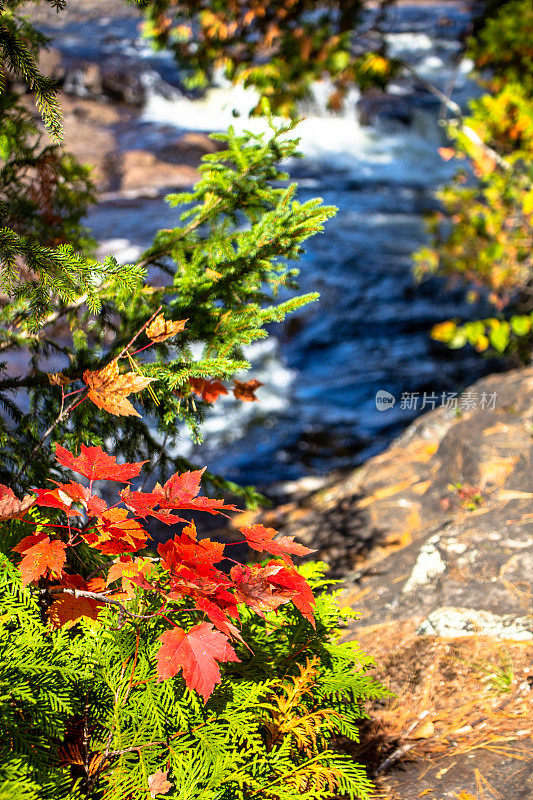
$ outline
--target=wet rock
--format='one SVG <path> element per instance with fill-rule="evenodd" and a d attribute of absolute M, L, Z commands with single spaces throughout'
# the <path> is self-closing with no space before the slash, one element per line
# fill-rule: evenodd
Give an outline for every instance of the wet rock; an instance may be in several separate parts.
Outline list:
<path fill-rule="evenodd" d="M 396 123 L 404 127 L 411 126 L 420 110 L 429 110 L 435 107 L 436 103 L 435 98 L 427 92 L 418 90 L 411 84 L 402 85 L 403 93 L 386 92 L 376 88 L 371 88 L 363 93 L 357 104 L 357 114 L 362 125 L 372 125 L 380 121 Z"/>
<path fill-rule="evenodd" d="M 121 103 L 135 107 L 142 107 L 146 98 L 146 88 L 142 73 L 137 65 L 132 64 L 122 59 L 109 59 L 103 64 L 72 59 L 65 59 L 63 89 L 66 94 L 96 100 Z"/>
<path fill-rule="evenodd" d="M 150 191 L 156 189 L 173 189 L 191 187 L 199 178 L 198 172 L 192 167 L 186 164 L 171 164 L 161 160 L 153 153 L 143 150 L 132 150 L 121 154 L 121 190 L 128 192 L 136 192 L 140 195 L 145 191 Z"/>
<path fill-rule="evenodd" d="M 221 149 L 220 144 L 214 141 L 206 134 L 198 132 L 189 132 L 167 143 L 164 148 L 159 149 L 157 153 L 161 158 L 170 163 L 186 164 L 194 166 L 199 166 L 202 156 L 216 152 Z"/>

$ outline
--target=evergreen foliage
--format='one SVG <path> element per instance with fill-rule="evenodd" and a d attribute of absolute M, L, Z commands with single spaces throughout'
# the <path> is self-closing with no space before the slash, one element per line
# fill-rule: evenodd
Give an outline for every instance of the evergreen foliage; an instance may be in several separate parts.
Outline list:
<path fill-rule="evenodd" d="M 91 257 L 80 217 L 91 196 L 86 172 L 53 148 L 37 153 L 32 143 L 32 168 L 41 160 L 54 175 L 49 201 L 40 188 L 28 189 L 19 165 L 33 130 L 19 104 L 10 99 L 13 119 L 7 121 L 3 195 L 9 225 L 0 230 L 1 288 L 9 299 L 0 312 L 0 349 L 26 352 L 31 371 L 19 377 L 0 376 L 0 402 L 5 412 L 0 431 L 0 479 L 9 484 L 14 473 L 22 491 L 42 482 L 54 467 L 47 437 L 53 432 L 69 447 L 81 442 L 102 443 L 113 437 L 118 452 L 130 460 L 151 458 L 162 476 L 172 465 L 170 454 L 184 420 L 199 440 L 199 426 L 210 404 L 194 397 L 189 379 L 228 379 L 248 368 L 242 347 L 267 334 L 264 328 L 318 296 L 289 297 L 286 290 L 296 288 L 297 270 L 286 262 L 298 259 L 306 239 L 320 230 L 333 211 L 316 200 L 301 204 L 295 199 L 296 185 L 286 185 L 287 174 L 278 167 L 281 160 L 297 157 L 297 140 L 291 137 L 294 122 L 271 129 L 271 136 L 226 134 L 218 137 L 223 150 L 204 158 L 201 180 L 193 192 L 169 197 L 182 223 L 157 235 L 153 245 L 136 264 L 120 265 L 111 257 L 101 264 Z M 189 320 L 177 346 L 156 345 L 156 357 L 142 368 L 146 376 L 158 380 L 142 400 L 150 422 L 123 417 L 117 420 L 87 404 L 63 404 L 63 392 L 50 383 L 43 360 L 53 356 L 62 369 L 62 381 L 76 385 L 86 371 L 112 361 L 162 305 L 170 317 Z M 51 206 L 56 230 L 42 223 L 47 217 L 30 206 L 32 196 Z M 217 488 L 238 488 L 212 476 Z M 256 496 L 251 488 L 244 495 L 252 503 Z M 24 396 L 29 393 L 29 409 Z"/>
<path fill-rule="evenodd" d="M 0 717 L 0 798 L 30 800 L 127 800 L 160 796 L 214 800 L 247 800 L 251 798 L 325 800 L 338 790 L 350 798 L 367 798 L 372 788 L 362 768 L 334 749 L 337 734 L 355 739 L 365 700 L 384 692 L 367 674 L 371 661 L 353 644 L 340 642 L 340 628 L 347 616 L 324 591 L 323 566 L 307 566 L 300 578 L 287 554 L 308 552 L 301 545 L 260 526 L 242 530 L 251 547 L 283 558 L 248 572 L 237 565 L 234 579 L 212 566 L 222 558 L 223 546 L 196 538 L 195 526 L 187 526 L 172 541 L 133 560 L 128 554 L 145 549 L 149 536 L 138 520 L 153 517 L 166 524 L 184 523 L 171 509 L 230 510 L 223 502 L 197 496 L 201 472 L 176 476 L 147 493 L 123 490 L 117 508 L 94 495 L 93 482 L 103 477 L 124 481 L 138 473 L 143 461 L 162 478 L 182 463 L 171 454 L 183 421 L 199 439 L 199 424 L 228 381 L 248 368 L 244 347 L 267 334 L 265 327 L 317 297 L 293 297 L 298 272 L 293 265 L 308 237 L 318 232 L 334 211 L 316 200 L 301 204 L 279 163 L 298 156 L 293 122 L 272 127 L 269 136 L 221 134 L 219 152 L 204 158 L 200 181 L 193 191 L 168 198 L 178 210 L 176 228 L 160 232 L 137 264 L 121 265 L 112 257 L 99 264 L 82 217 L 93 196 L 89 172 L 43 135 L 13 87 L 13 76 L 28 85 L 52 138 L 62 135 L 54 85 L 39 72 L 39 50 L 46 42 L 20 13 L 19 0 L 0 3 L 0 150 L 1 272 L 0 347 L 7 359 L 0 366 L 0 480 L 19 491 L 36 491 L 19 501 L 10 487 L 0 485 Z M 165 635 L 179 633 L 190 643 L 199 627 L 219 649 L 210 665 L 204 652 L 197 656 L 200 674 L 188 674 L 184 662 L 164 662 Z M 67 466 L 90 478 L 88 487 L 71 481 L 51 490 L 34 488 L 64 478 Z M 253 401 L 258 381 L 235 381 L 234 397 Z M 137 464 L 119 465 L 94 445 L 104 444 Z M 25 374 L 9 375 L 6 364 L 15 357 L 28 364 Z M 54 461 L 51 438 L 82 454 L 80 458 L 59 447 Z M 218 477 L 208 476 L 217 489 L 239 489 Z M 127 398 L 132 393 L 140 402 L 144 419 Z M 257 575 L 263 578 L 262 595 L 254 595 Z M 78 527 L 71 520 L 85 511 L 86 521 Z M 257 497 L 250 488 L 243 495 L 252 503 Z M 318 593 L 316 605 L 305 576 Z M 205 664 L 213 675 L 206 689 Z M 241 618 L 239 629 L 227 617 Z"/>
<path fill-rule="evenodd" d="M 2 696 L 3 737 L 0 743 L 0 761 L 3 770 L 0 797 L 10 800 L 15 796 L 35 800 L 86 797 L 120 800 L 149 797 L 149 776 L 168 770 L 169 800 L 248 800 L 253 797 L 271 800 L 327 800 L 336 790 L 351 798 L 369 798 L 372 788 L 361 767 L 335 750 L 334 741 L 338 734 L 356 741 L 366 699 L 383 697 L 384 691 L 367 673 L 372 661 L 352 642 L 340 642 L 340 626 L 352 613 L 339 610 L 335 593 L 325 593 L 324 565 L 308 564 L 301 571 L 317 592 L 316 629 L 288 604 L 263 619 L 241 608 L 242 634 L 250 648 L 236 647 L 242 663 L 227 665 L 221 682 L 206 705 L 177 678 L 157 683 L 154 676 L 157 641 L 163 622 L 151 620 L 117 629 L 115 612 L 101 611 L 97 622 L 83 619 L 74 629 L 53 631 L 43 623 L 35 589 L 21 588 L 19 572 L 1 555 L 0 566 L 0 692 Z"/>

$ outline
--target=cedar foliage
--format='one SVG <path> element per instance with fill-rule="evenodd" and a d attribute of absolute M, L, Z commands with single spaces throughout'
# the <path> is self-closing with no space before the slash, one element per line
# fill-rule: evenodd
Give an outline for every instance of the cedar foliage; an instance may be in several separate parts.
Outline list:
<path fill-rule="evenodd" d="M 111 800 L 149 797 L 148 777 L 168 770 L 169 800 L 246 800 L 255 796 L 271 800 L 326 800 L 337 790 L 351 798 L 369 798 L 372 788 L 362 768 L 335 750 L 335 737 L 341 735 L 357 741 L 359 721 L 365 716 L 364 700 L 383 696 L 384 690 L 366 673 L 372 661 L 352 642 L 339 643 L 339 626 L 348 616 L 340 611 L 333 593 L 322 593 L 324 565 L 307 565 L 302 571 L 317 593 L 316 630 L 292 606 L 284 605 L 264 621 L 251 612 L 241 611 L 242 633 L 251 650 L 236 646 L 242 663 L 229 665 L 207 705 L 178 678 L 155 683 L 154 667 L 161 622 L 151 620 L 137 626 L 126 625 L 117 630 L 115 612 L 102 610 L 97 623 L 82 619 L 73 631 L 51 630 L 43 621 L 37 593 L 20 586 L 20 576 L 6 556 L 0 556 L 0 694 L 2 698 L 3 736 L 0 745 L 0 798 L 10 800 L 16 796 L 31 800 L 90 797 Z"/>

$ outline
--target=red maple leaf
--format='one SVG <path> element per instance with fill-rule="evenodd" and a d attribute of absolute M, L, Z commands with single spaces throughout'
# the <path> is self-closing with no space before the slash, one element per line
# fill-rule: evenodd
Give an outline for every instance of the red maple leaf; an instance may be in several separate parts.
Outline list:
<path fill-rule="evenodd" d="M 204 496 L 198 497 L 201 479 L 205 469 L 172 475 L 162 488 L 158 483 L 153 492 L 162 495 L 159 503 L 161 509 L 169 508 L 188 510 L 199 510 L 214 514 L 224 511 L 237 511 L 238 509 L 231 505 L 225 505 L 223 500 L 208 498 Z"/>
<path fill-rule="evenodd" d="M 230 638 L 235 638 L 242 642 L 244 642 L 238 628 L 228 619 L 228 614 L 234 611 L 233 616 L 238 616 L 238 613 L 234 598 L 228 591 L 224 593 L 229 596 L 233 602 L 233 606 L 225 611 L 219 606 L 218 602 L 214 602 L 206 597 L 198 597 L 195 602 L 196 608 L 204 612 L 216 628 Z"/>
<path fill-rule="evenodd" d="M 86 506 L 88 500 L 90 496 L 89 490 L 77 483 L 71 483 L 69 484 L 58 484 L 56 489 L 51 490 L 47 489 L 36 489 L 36 504 L 43 507 L 57 508 L 63 511 L 69 516 L 82 516 L 82 512 L 72 507 L 74 502 L 79 502 Z"/>
<path fill-rule="evenodd" d="M 60 578 L 65 561 L 65 553 L 66 545 L 61 541 L 56 539 L 52 540 L 43 532 L 25 537 L 13 550 L 23 555 L 19 568 L 23 584 L 26 585 L 48 574 Z"/>
<path fill-rule="evenodd" d="M 295 555 L 302 556 L 315 551 L 294 541 L 294 537 L 285 536 L 274 539 L 277 534 L 275 529 L 266 527 L 261 524 L 256 524 L 240 528 L 240 532 L 244 535 L 247 543 L 250 548 L 259 551 L 265 551 L 275 555 L 281 556 L 288 565 L 292 566 L 292 561 L 288 555 L 289 553 Z"/>
<path fill-rule="evenodd" d="M 201 481 L 205 468 L 201 470 L 189 471 L 180 474 L 176 473 L 167 480 L 163 487 L 157 485 L 154 489 L 154 493 L 159 493 L 163 500 L 173 504 L 188 503 L 199 494 Z"/>
<path fill-rule="evenodd" d="M 164 497 L 161 493 L 156 492 L 146 493 L 133 491 L 133 493 L 128 486 L 119 494 L 126 506 L 138 516 L 144 518 L 150 516 L 157 519 L 167 525 L 173 525 L 182 522 L 188 521 L 177 516 L 171 513 L 171 509 L 164 509 L 156 512 L 155 508 Z"/>
<path fill-rule="evenodd" d="M 227 390 L 222 383 L 216 380 L 210 380 L 199 378 L 189 378 L 189 384 L 193 392 L 202 398 L 206 402 L 211 403 L 215 403 L 219 396 L 228 394 Z"/>
<path fill-rule="evenodd" d="M 315 627 L 315 622 L 313 610 L 316 601 L 312 591 L 306 580 L 293 568 L 282 566 L 282 568 L 273 573 L 268 580 L 276 587 L 294 592 L 292 601 L 304 617 Z M 272 561 L 266 566 L 269 567 L 279 566 L 279 562 Z"/>
<path fill-rule="evenodd" d="M 292 600 L 296 592 L 288 587 L 276 587 L 272 585 L 272 578 L 283 568 L 283 564 L 275 562 L 267 567 L 236 565 L 231 570 L 230 575 L 235 587 L 235 597 L 237 602 L 246 604 L 257 614 L 264 617 L 264 612 L 276 610 L 279 606 Z"/>
<path fill-rule="evenodd" d="M 100 516 L 107 508 L 105 501 L 95 495 L 91 495 L 89 488 L 84 486 L 77 482 L 71 482 L 67 484 L 60 484 L 55 481 L 57 489 L 51 490 L 36 489 L 36 504 L 45 507 L 49 507 L 58 508 L 64 511 L 68 516 L 77 515 L 81 516 L 81 512 L 72 507 L 72 503 L 79 503 L 86 509 L 89 516 Z"/>
<path fill-rule="evenodd" d="M 220 562 L 223 558 L 224 544 L 211 541 L 207 538 L 196 542 L 185 533 L 157 546 L 162 560 L 161 563 L 164 569 L 168 569 L 171 573 L 175 573 L 182 566 L 187 566 L 193 569 L 197 569 L 203 565 L 212 565 Z"/>
<path fill-rule="evenodd" d="M 118 555 L 128 552 L 134 552 L 144 547 L 149 535 L 138 521 L 128 516 L 128 510 L 120 508 L 109 508 L 98 520 L 96 528 L 86 533 L 84 537 L 88 544 L 103 553 L 111 555 Z"/>
<path fill-rule="evenodd" d="M 115 458 L 106 454 L 99 446 L 93 447 L 87 447 L 81 444 L 81 455 L 76 457 L 64 448 L 56 444 L 55 458 L 60 464 L 85 477 L 92 481 L 104 479 L 121 482 L 125 482 L 139 474 L 142 467 L 146 462 L 118 464 Z"/>
<path fill-rule="evenodd" d="M 186 632 L 178 626 L 166 631 L 160 638 L 162 644 L 157 656 L 159 681 L 174 677 L 181 670 L 187 687 L 198 692 L 206 700 L 210 697 L 216 684 L 221 682 L 219 662 L 236 662 L 240 661 L 224 634 L 215 630 L 211 623 L 202 622 Z"/>

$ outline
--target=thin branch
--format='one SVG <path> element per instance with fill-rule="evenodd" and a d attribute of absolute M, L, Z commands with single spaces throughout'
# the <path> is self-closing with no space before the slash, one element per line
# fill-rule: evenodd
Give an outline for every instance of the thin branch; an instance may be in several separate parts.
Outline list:
<path fill-rule="evenodd" d="M 83 294 L 78 298 L 67 306 L 52 313 L 44 320 L 40 327 L 39 332 L 23 331 L 17 334 L 17 342 L 6 341 L 0 342 L 0 351 L 20 346 L 20 339 L 25 340 L 42 340 L 42 332 L 44 328 L 58 321 L 59 319 L 70 311 L 77 309 L 85 303 L 87 299 L 87 294 Z M 7 335 L 11 332 L 6 331 Z"/>
<path fill-rule="evenodd" d="M 68 594 L 77 597 L 83 597 L 97 601 L 108 605 L 117 606 L 121 615 L 136 619 L 149 619 L 160 616 L 160 611 L 153 614 L 145 615 L 137 614 L 127 609 L 123 603 L 113 598 L 101 593 L 75 589 L 70 589 L 62 587 L 50 588 L 44 591 L 50 594 Z"/>
<path fill-rule="evenodd" d="M 460 127 L 462 131 L 472 143 L 484 150 L 501 168 L 507 171 L 511 169 L 511 165 L 491 147 L 485 143 L 475 131 L 469 126 L 464 123 L 464 116 L 461 107 L 444 92 L 421 76 L 414 67 L 406 63 L 402 64 L 403 69 L 410 73 L 426 90 L 438 98 L 447 109 L 454 115 L 455 121 Z"/>
<path fill-rule="evenodd" d="M 115 358 L 114 361 L 119 360 L 129 349 L 139 336 L 149 325 L 154 318 L 160 313 L 162 309 L 162 305 L 160 305 L 156 311 L 152 315 L 135 334 L 129 342 Z"/>

